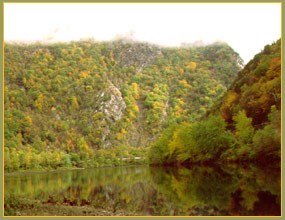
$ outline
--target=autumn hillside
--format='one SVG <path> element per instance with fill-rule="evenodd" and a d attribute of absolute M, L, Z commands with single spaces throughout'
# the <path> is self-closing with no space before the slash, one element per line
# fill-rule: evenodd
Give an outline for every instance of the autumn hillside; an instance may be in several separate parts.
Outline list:
<path fill-rule="evenodd" d="M 136 157 L 146 158 L 147 146 L 157 139 L 163 129 L 174 123 L 193 122 L 204 115 L 213 105 L 216 100 L 222 97 L 242 66 L 242 61 L 238 54 L 229 46 L 224 43 L 217 43 L 205 46 L 173 48 L 164 48 L 145 43 L 122 40 L 110 42 L 101 42 L 87 41 L 52 44 L 34 44 L 26 45 L 5 43 L 4 55 L 5 59 L 4 87 L 5 109 L 4 127 L 5 141 L 5 170 L 32 169 L 70 167 L 93 167 L 109 165 L 118 165 L 122 163 L 121 158 L 126 158 L 131 161 Z M 270 63 L 270 68 L 275 67 Z M 269 106 L 265 106 L 266 112 Z"/>
<path fill-rule="evenodd" d="M 164 130 L 156 142 L 152 145 L 149 155 L 152 164 L 180 164 L 203 163 L 251 162 L 262 164 L 280 165 L 281 149 L 281 57 L 281 41 L 279 40 L 271 45 L 266 45 L 263 50 L 252 59 L 238 74 L 233 83 L 225 94 L 210 109 L 204 117 L 194 123 L 188 122 L 173 124 Z"/>

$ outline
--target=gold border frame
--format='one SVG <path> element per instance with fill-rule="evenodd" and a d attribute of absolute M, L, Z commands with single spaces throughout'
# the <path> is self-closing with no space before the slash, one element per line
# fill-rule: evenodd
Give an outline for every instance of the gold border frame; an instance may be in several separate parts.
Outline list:
<path fill-rule="evenodd" d="M 283 27 L 283 7 L 285 7 L 285 3 L 281 0 L 271 1 L 248 1 L 244 0 L 238 1 L 234 0 L 229 2 L 225 0 L 216 2 L 207 0 L 198 1 L 196 0 L 188 0 L 172 2 L 158 1 L 157 0 L 153 1 L 148 0 L 142 1 L 143 0 L 133 1 L 117 1 L 111 0 L 101 1 L 103 0 L 94 1 L 94 0 L 78 2 L 60 1 L 49 1 L 45 0 L 41 1 L 28 1 L 24 2 L 19 0 L 3 0 L 3 2 L 0 1 L 2 9 L 2 75 L 2 141 L 1 139 L 2 146 L 1 150 L 2 154 L 2 212 L 0 217 L 9 219 L 14 218 L 163 218 L 221 218 L 254 218 L 258 217 L 265 218 L 278 218 L 283 217 L 283 195 L 282 191 L 283 181 L 283 174 L 282 170 L 283 162 L 283 120 L 283 96 L 282 98 L 283 90 L 283 49 L 283 43 L 282 39 Z M 280 9 L 281 17 L 281 80 L 281 144 L 281 216 L 5 216 L 4 213 L 4 85 L 4 64 L 5 60 L 4 55 L 4 4 L 42 4 L 47 4 L 143 4 L 141 3 L 148 4 L 280 4 L 281 10 Z"/>

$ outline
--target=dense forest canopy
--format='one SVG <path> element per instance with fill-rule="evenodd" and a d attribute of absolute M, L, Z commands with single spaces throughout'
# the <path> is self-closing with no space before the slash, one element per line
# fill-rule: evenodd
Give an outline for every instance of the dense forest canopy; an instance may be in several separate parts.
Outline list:
<path fill-rule="evenodd" d="M 277 151 L 280 128 L 277 122 L 280 109 L 280 41 L 268 46 L 242 69 L 243 65 L 241 58 L 231 47 L 224 43 L 216 43 L 205 46 L 174 48 L 164 48 L 145 43 L 122 40 L 110 42 L 102 42 L 86 41 L 50 44 L 34 44 L 26 45 L 5 43 L 4 101 L 5 170 L 10 171 L 22 169 L 72 167 L 93 167 L 147 162 L 148 145 L 152 144 L 149 157 L 151 163 L 178 162 L 191 161 L 194 156 L 196 161 L 218 157 L 222 152 L 225 159 L 231 157 L 230 149 L 239 156 L 251 152 L 252 146 L 260 146 L 254 152 L 254 156 L 266 149 L 275 155 Z M 204 117 L 207 111 L 223 117 L 213 116 L 201 122 L 196 122 Z M 218 138 L 218 140 L 202 140 L 203 132 Z M 263 148 L 259 143 L 271 145 L 272 141 L 276 142 L 274 149 Z M 243 126 L 247 127 L 246 132 L 239 132 Z M 219 98 L 221 101 L 214 105 Z"/>
<path fill-rule="evenodd" d="M 210 109 L 202 120 L 192 123 L 175 124 L 166 129 L 159 138 L 152 146 L 150 150 L 150 157 L 151 163 L 157 164 L 190 163 L 200 163 L 218 161 L 222 162 L 227 161 L 252 161 L 263 164 L 269 161 L 280 166 L 281 136 L 281 116 L 280 112 L 281 108 L 281 42 L 279 40 L 271 45 L 265 46 L 263 51 L 255 56 L 238 74 L 235 80 L 228 90 L 218 102 Z"/>

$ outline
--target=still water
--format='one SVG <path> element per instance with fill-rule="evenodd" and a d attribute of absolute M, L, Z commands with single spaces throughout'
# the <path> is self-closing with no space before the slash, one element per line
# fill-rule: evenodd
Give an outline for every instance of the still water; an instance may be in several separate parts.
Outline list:
<path fill-rule="evenodd" d="M 197 166 L 190 168 L 161 168 L 144 166 L 130 167 L 104 168 L 69 171 L 11 176 L 5 176 L 5 196 L 13 196 L 38 201 L 45 203 L 51 201 L 59 201 L 65 205 L 84 205 L 102 209 L 106 208 L 111 209 L 115 216 L 118 210 L 124 210 L 140 216 L 153 215 L 166 216 L 196 216 L 201 215 L 203 216 L 214 215 L 224 216 L 229 215 L 235 216 L 240 215 L 280 215 L 281 210 L 280 205 L 280 169 L 266 168 L 258 168 L 254 166 L 240 167 L 232 165 L 231 166 L 215 168 L 211 167 Z"/>

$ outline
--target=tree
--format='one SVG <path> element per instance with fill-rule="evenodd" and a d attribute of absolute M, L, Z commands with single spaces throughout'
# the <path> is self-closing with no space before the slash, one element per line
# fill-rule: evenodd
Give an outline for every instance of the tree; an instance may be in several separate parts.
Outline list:
<path fill-rule="evenodd" d="M 11 162 L 10 155 L 10 151 L 8 147 L 4 147 L 4 169 L 6 170 L 10 170 L 11 168 Z"/>
<path fill-rule="evenodd" d="M 270 158 L 280 158 L 281 156 L 281 124 L 281 116 L 280 111 L 278 111 L 274 105 L 273 107 L 272 105 L 270 114 L 268 116 L 269 120 L 269 124 L 266 125 L 263 129 L 259 129 L 255 134 L 253 138 L 253 149 L 256 155 L 257 159 L 262 160 L 267 160 Z"/>
<path fill-rule="evenodd" d="M 192 146 L 197 154 L 197 158 L 190 158 L 194 161 L 214 160 L 219 159 L 221 153 L 226 149 L 232 144 L 232 137 L 230 133 L 226 129 L 226 124 L 224 120 L 218 116 L 211 116 L 203 121 L 194 124 L 191 130 L 191 138 L 194 142 Z"/>
<path fill-rule="evenodd" d="M 246 114 L 245 110 L 241 110 L 243 111 L 239 111 L 234 117 L 233 115 L 233 120 L 235 124 L 235 136 L 236 136 L 238 140 L 240 145 L 246 145 L 251 143 L 254 133 L 254 129 L 252 125 L 252 119 L 246 116 Z"/>
<path fill-rule="evenodd" d="M 71 109 L 72 111 L 77 110 L 79 109 L 79 105 L 77 99 L 77 97 L 76 96 L 72 96 L 71 99 Z"/>
<path fill-rule="evenodd" d="M 175 132 L 176 127 L 175 123 L 174 125 L 172 125 L 163 131 L 163 132 L 158 139 L 150 148 L 148 156 L 151 164 L 161 164 L 169 162 L 167 160 L 170 155 L 169 142 L 169 141 L 173 135 L 174 130 Z"/>
<path fill-rule="evenodd" d="M 34 104 L 35 108 L 36 107 L 41 113 L 43 109 L 44 99 L 44 95 L 42 94 L 40 94 Z"/>

